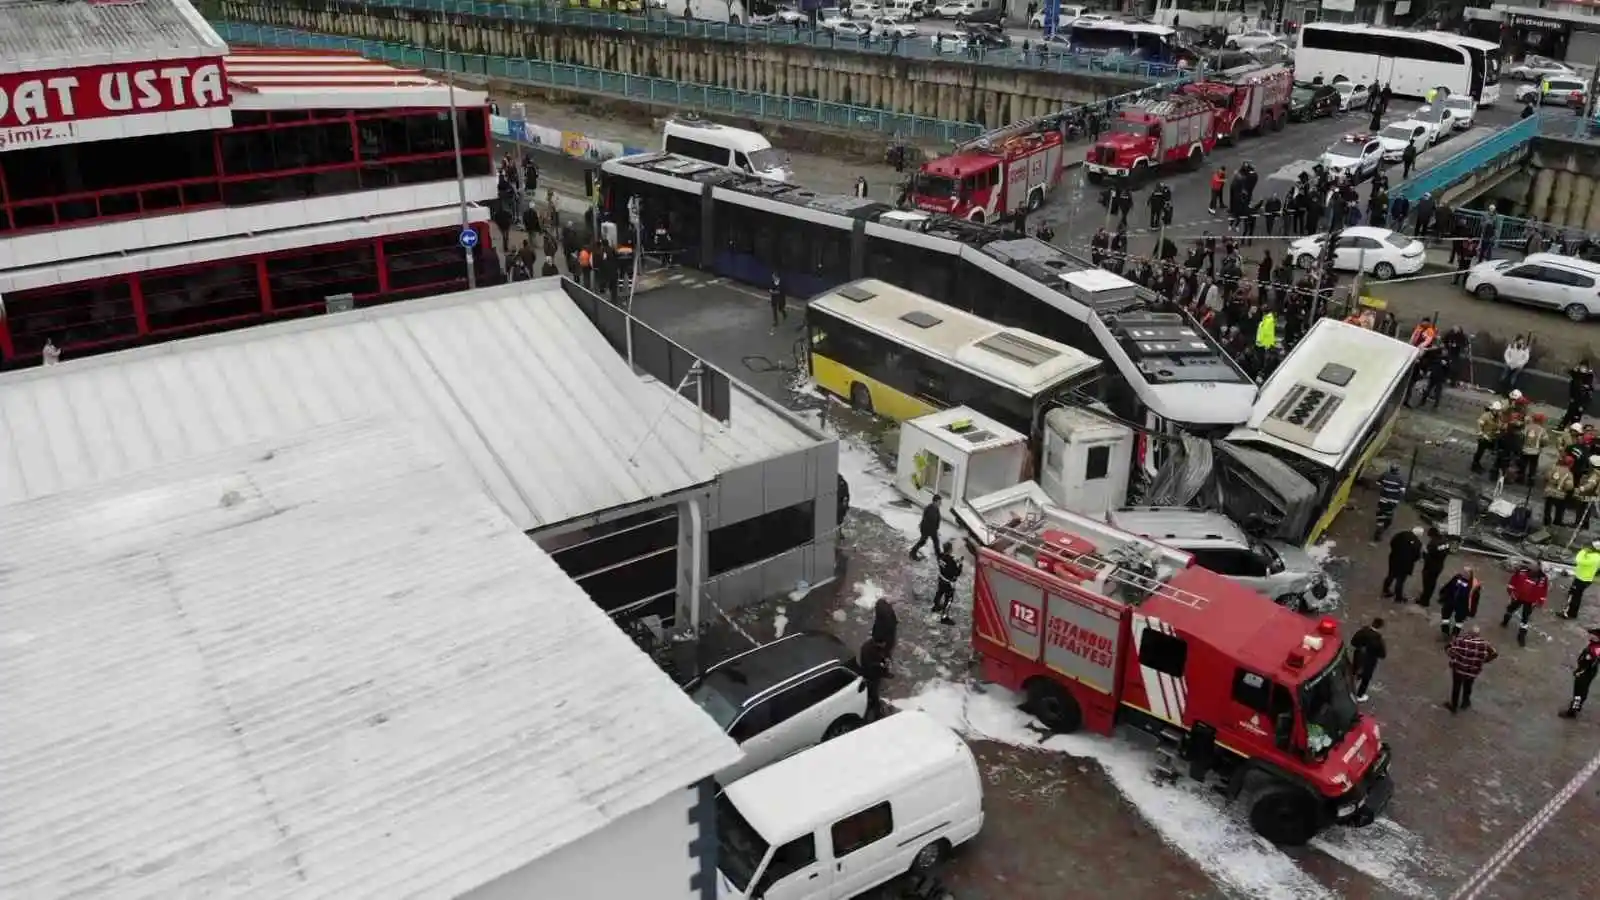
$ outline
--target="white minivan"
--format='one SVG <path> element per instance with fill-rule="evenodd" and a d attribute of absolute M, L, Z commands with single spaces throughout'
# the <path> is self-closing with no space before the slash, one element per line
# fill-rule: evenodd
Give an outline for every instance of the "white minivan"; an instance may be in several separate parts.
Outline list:
<path fill-rule="evenodd" d="M 756 132 L 723 125 L 698 118 L 685 116 L 668 119 L 664 125 L 662 148 L 664 152 L 685 156 L 770 180 L 786 182 L 793 180 L 786 155 L 774 148 L 764 136 Z"/>
<path fill-rule="evenodd" d="M 977 835 L 983 823 L 982 780 L 972 752 L 960 736 L 921 711 L 894 714 L 778 762 L 727 786 L 717 804 L 719 900 L 849 900 L 902 874 L 927 872 L 951 851 Z"/>

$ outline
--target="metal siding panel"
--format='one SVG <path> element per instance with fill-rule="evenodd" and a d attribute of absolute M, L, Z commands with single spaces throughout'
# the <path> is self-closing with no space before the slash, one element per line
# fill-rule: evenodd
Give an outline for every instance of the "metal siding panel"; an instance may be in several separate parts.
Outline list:
<path fill-rule="evenodd" d="M 723 473 L 719 479 L 721 486 L 721 513 L 717 527 L 723 528 L 743 522 L 760 515 L 765 511 L 763 492 L 766 464 L 759 463 L 735 468 Z"/>
<path fill-rule="evenodd" d="M 768 513 L 788 508 L 804 502 L 809 497 L 805 489 L 805 476 L 806 456 L 803 452 L 789 454 L 768 460 L 763 466 L 763 512 Z"/>
<path fill-rule="evenodd" d="M 1044 662 L 1051 668 L 1104 693 L 1111 693 L 1114 685 L 1116 645 L 1120 620 L 1100 610 L 1086 607 L 1059 595 L 1050 595 L 1049 600 Z"/>
<path fill-rule="evenodd" d="M 1018 653 L 1030 659 L 1038 659 L 1041 651 L 1045 615 L 1043 590 L 1033 586 L 1008 573 L 993 567 L 980 567 L 981 580 L 993 599 L 995 608 L 1005 621 L 1011 644 Z"/>

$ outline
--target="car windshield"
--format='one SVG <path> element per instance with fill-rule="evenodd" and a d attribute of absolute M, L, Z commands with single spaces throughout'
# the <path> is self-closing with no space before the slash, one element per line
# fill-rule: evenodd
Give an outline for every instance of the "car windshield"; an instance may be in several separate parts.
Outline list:
<path fill-rule="evenodd" d="M 719 841 L 718 869 L 742 895 L 750 884 L 768 851 L 769 845 L 749 824 L 724 794 L 717 799 L 716 823 Z"/>
<path fill-rule="evenodd" d="M 1348 94 L 1354 92 L 1354 85 L 1349 82 L 1340 82 L 1333 85 L 1335 90 L 1342 94 Z"/>
<path fill-rule="evenodd" d="M 1412 127 L 1397 124 L 1393 124 L 1386 127 L 1380 132 L 1380 136 L 1383 137 L 1405 141 L 1409 141 L 1412 137 Z"/>
<path fill-rule="evenodd" d="M 1363 144 L 1359 142 L 1353 142 L 1341 140 L 1329 146 L 1326 153 L 1333 156 L 1356 158 L 1361 156 Z"/>
<path fill-rule="evenodd" d="M 754 151 L 747 154 L 752 167 L 756 171 L 770 171 L 784 168 L 787 163 L 786 154 L 775 148 L 770 147 Z"/>
<path fill-rule="evenodd" d="M 691 697 L 725 732 L 732 726 L 740 710 L 740 706 L 719 689 L 719 684 L 723 681 L 722 672 L 712 672 L 691 691 Z"/>
<path fill-rule="evenodd" d="M 1469 98 L 1463 97 L 1452 97 L 1445 100 L 1445 107 L 1453 111 L 1472 111 L 1475 106 L 1474 102 Z"/>
<path fill-rule="evenodd" d="M 955 179 L 946 176 L 930 174 L 918 174 L 916 178 L 916 193 L 930 197 L 957 197 L 957 183 Z"/>
<path fill-rule="evenodd" d="M 1412 245 L 1413 239 L 1402 234 L 1391 232 L 1383 238 L 1384 242 L 1393 247 L 1404 250 Z"/>
<path fill-rule="evenodd" d="M 1127 134 L 1139 137 L 1144 137 L 1150 135 L 1152 126 L 1147 123 L 1123 119 L 1118 119 L 1112 123 L 1110 132 L 1120 134 Z"/>
<path fill-rule="evenodd" d="M 1308 88 L 1296 87 L 1292 93 L 1292 99 L 1297 102 L 1306 102 L 1314 99 L 1316 93 L 1314 89 Z"/>
<path fill-rule="evenodd" d="M 1331 748 L 1338 745 L 1354 726 L 1359 716 L 1352 688 L 1351 668 L 1347 652 L 1342 652 L 1324 670 L 1301 685 L 1300 697 L 1307 733 L 1308 749 L 1318 755 L 1324 754 Z"/>

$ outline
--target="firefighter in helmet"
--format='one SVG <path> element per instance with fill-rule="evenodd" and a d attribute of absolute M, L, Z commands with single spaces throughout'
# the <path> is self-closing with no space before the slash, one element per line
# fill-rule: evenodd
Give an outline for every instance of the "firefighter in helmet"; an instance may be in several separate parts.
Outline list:
<path fill-rule="evenodd" d="M 1564 718 L 1576 718 L 1586 701 L 1588 692 L 1600 668 L 1600 628 L 1588 629 L 1589 641 L 1577 659 L 1574 671 L 1573 694 L 1569 707 L 1559 714 Z"/>
<path fill-rule="evenodd" d="M 1476 451 L 1471 462 L 1471 470 L 1476 473 L 1481 473 L 1483 469 L 1481 461 L 1485 453 L 1493 454 L 1502 432 L 1502 422 L 1501 415 L 1504 405 L 1499 401 L 1493 401 L 1478 418 L 1477 425 L 1478 434 Z"/>

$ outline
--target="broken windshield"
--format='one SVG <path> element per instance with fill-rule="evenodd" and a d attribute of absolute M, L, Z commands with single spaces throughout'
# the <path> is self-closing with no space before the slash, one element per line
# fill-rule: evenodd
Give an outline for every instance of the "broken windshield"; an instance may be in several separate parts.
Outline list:
<path fill-rule="evenodd" d="M 1354 726 L 1359 716 L 1353 692 L 1353 681 L 1348 653 L 1342 651 L 1321 673 L 1303 683 L 1300 689 L 1300 699 L 1307 730 L 1307 749 L 1319 756 L 1340 743 Z"/>

